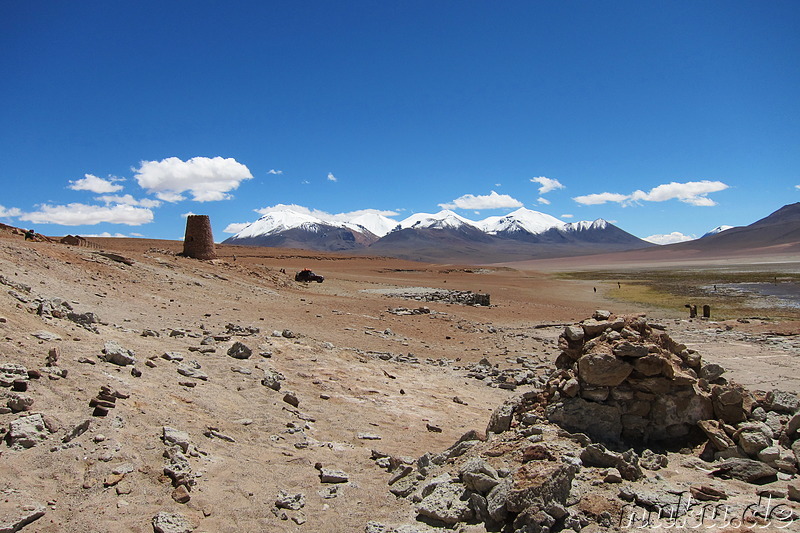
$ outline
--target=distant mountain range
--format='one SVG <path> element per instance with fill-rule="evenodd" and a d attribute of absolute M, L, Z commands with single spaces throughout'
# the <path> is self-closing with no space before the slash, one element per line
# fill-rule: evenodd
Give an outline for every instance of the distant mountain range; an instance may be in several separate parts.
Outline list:
<path fill-rule="evenodd" d="M 391 256 L 405 259 L 434 262 L 493 263 L 639 250 L 691 250 L 706 254 L 739 252 L 764 248 L 781 249 L 789 252 L 800 251 L 800 202 L 786 206 L 747 227 L 719 226 L 694 241 L 658 246 L 638 238 L 603 219 L 568 223 L 546 214 L 523 208 L 503 216 L 494 216 L 475 222 L 446 209 L 436 214 L 418 213 L 398 222 L 377 214 L 362 215 L 346 221 L 327 221 L 288 209 L 266 214 L 223 242 L 227 244 L 295 248 L 322 251 L 348 251 L 360 254 Z"/>
<path fill-rule="evenodd" d="M 507 215 L 490 217 L 479 221 L 471 221 L 447 209 L 435 214 L 419 213 L 398 222 L 377 214 L 362 215 L 349 220 L 336 222 L 321 219 L 289 209 L 268 213 L 223 242 L 225 244 L 296 248 L 323 251 L 346 251 L 427 261 L 464 261 L 477 259 L 499 261 L 546 257 L 567 256 L 646 248 L 653 245 L 626 232 L 602 219 L 569 223 L 540 212 L 521 208 Z"/>

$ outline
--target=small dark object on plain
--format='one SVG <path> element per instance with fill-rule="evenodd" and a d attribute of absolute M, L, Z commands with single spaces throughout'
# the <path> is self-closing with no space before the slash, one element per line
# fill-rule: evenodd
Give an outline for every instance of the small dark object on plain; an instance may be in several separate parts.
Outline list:
<path fill-rule="evenodd" d="M 324 277 L 316 274 L 309 269 L 304 269 L 296 273 L 295 277 L 295 281 L 302 282 L 315 282 L 321 283 L 324 281 Z"/>

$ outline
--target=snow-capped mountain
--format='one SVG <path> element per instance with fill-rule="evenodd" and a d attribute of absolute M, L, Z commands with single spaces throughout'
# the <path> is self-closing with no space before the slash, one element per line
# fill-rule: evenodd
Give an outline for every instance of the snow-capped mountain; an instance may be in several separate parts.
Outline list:
<path fill-rule="evenodd" d="M 520 208 L 504 216 L 495 216 L 484 219 L 478 223 L 479 227 L 488 234 L 495 235 L 504 233 L 523 232 L 534 234 L 542 233 L 553 228 L 563 228 L 567 225 L 560 220 L 550 215 L 524 208 Z"/>
<path fill-rule="evenodd" d="M 223 243 L 334 251 L 369 248 L 371 252 L 400 257 L 422 259 L 483 257 L 495 259 L 546 254 L 550 256 L 640 248 L 651 245 L 601 219 L 567 223 L 547 214 L 523 208 L 503 216 L 495 216 L 476 221 L 470 220 L 450 210 L 444 210 L 437 213 L 416 213 L 399 222 L 376 213 L 363 213 L 345 220 L 341 214 L 324 219 L 287 208 L 266 214 L 228 239 Z"/>
<path fill-rule="evenodd" d="M 303 228 L 311 231 L 315 231 L 315 227 L 324 223 L 320 218 L 288 209 L 283 211 L 271 212 L 265 214 L 257 220 L 247 226 L 231 238 L 244 239 L 276 234 L 290 229 Z"/>
<path fill-rule="evenodd" d="M 478 224 L 461 216 L 450 210 L 444 210 L 435 214 L 419 213 L 410 216 L 399 223 L 396 229 L 457 229 L 466 226 L 480 229 Z"/>
<path fill-rule="evenodd" d="M 346 223 L 350 227 L 361 227 L 366 229 L 378 237 L 382 237 L 394 229 L 398 225 L 397 221 L 377 213 L 365 213 L 352 218 Z"/>
<path fill-rule="evenodd" d="M 711 235 L 715 235 L 727 230 L 732 229 L 734 226 L 725 225 L 721 225 L 716 227 L 704 234 L 701 238 L 706 237 Z"/>

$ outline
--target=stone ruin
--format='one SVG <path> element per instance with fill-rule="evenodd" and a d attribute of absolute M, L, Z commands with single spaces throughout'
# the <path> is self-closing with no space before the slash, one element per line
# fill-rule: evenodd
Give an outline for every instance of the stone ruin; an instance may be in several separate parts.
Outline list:
<path fill-rule="evenodd" d="M 641 316 L 615 316 L 606 311 L 597 311 L 592 318 L 565 328 L 558 341 L 561 349 L 553 370 L 531 390 L 507 400 L 492 413 L 485 434 L 472 430 L 441 453 L 428 453 L 415 460 L 393 457 L 373 449 L 373 460 L 391 473 L 389 492 L 415 504 L 419 520 L 453 527 L 459 524 L 484 523 L 489 530 L 519 533 L 542 533 L 556 531 L 618 531 L 627 516 L 642 530 L 656 514 L 673 526 L 695 511 L 674 496 L 685 492 L 698 502 L 717 502 L 729 497 L 722 485 L 700 482 L 676 484 L 658 475 L 645 473 L 667 467 L 671 459 L 660 449 L 679 448 L 684 457 L 693 456 L 710 478 L 734 479 L 755 485 L 773 484 L 766 493 L 782 498 L 800 502 L 800 483 L 796 482 L 800 460 L 800 400 L 795 394 L 778 391 L 750 391 L 722 377 L 724 369 L 715 363 L 704 364 L 700 355 L 668 336 L 664 327 Z M 800 520 L 800 515 L 793 511 L 781 519 L 782 528 Z M 381 524 L 371 523 L 365 531 L 391 531 Z M 752 515 L 753 525 L 771 517 Z M 777 488 L 777 480 L 790 483 Z"/>
<path fill-rule="evenodd" d="M 184 246 L 183 255 L 187 257 L 204 260 L 217 259 L 210 221 L 208 215 L 188 215 L 184 240 Z"/>

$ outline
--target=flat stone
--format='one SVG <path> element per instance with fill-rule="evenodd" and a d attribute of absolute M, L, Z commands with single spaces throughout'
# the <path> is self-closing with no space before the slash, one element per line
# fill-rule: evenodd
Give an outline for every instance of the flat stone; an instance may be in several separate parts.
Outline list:
<path fill-rule="evenodd" d="M 336 470 L 324 468 L 321 468 L 319 472 L 320 481 L 323 483 L 347 483 L 349 480 L 349 476 L 344 472 L 340 470 Z"/>
<path fill-rule="evenodd" d="M 152 520 L 152 525 L 155 533 L 191 533 L 194 529 L 194 528 L 188 518 L 181 514 L 162 511 L 157 514 Z"/>
<path fill-rule="evenodd" d="M 775 480 L 777 476 L 777 471 L 773 468 L 759 461 L 743 458 L 734 458 L 727 460 L 718 466 L 712 473 L 712 475 L 723 478 L 732 478 L 754 484 L 761 484 L 768 483 Z"/>

